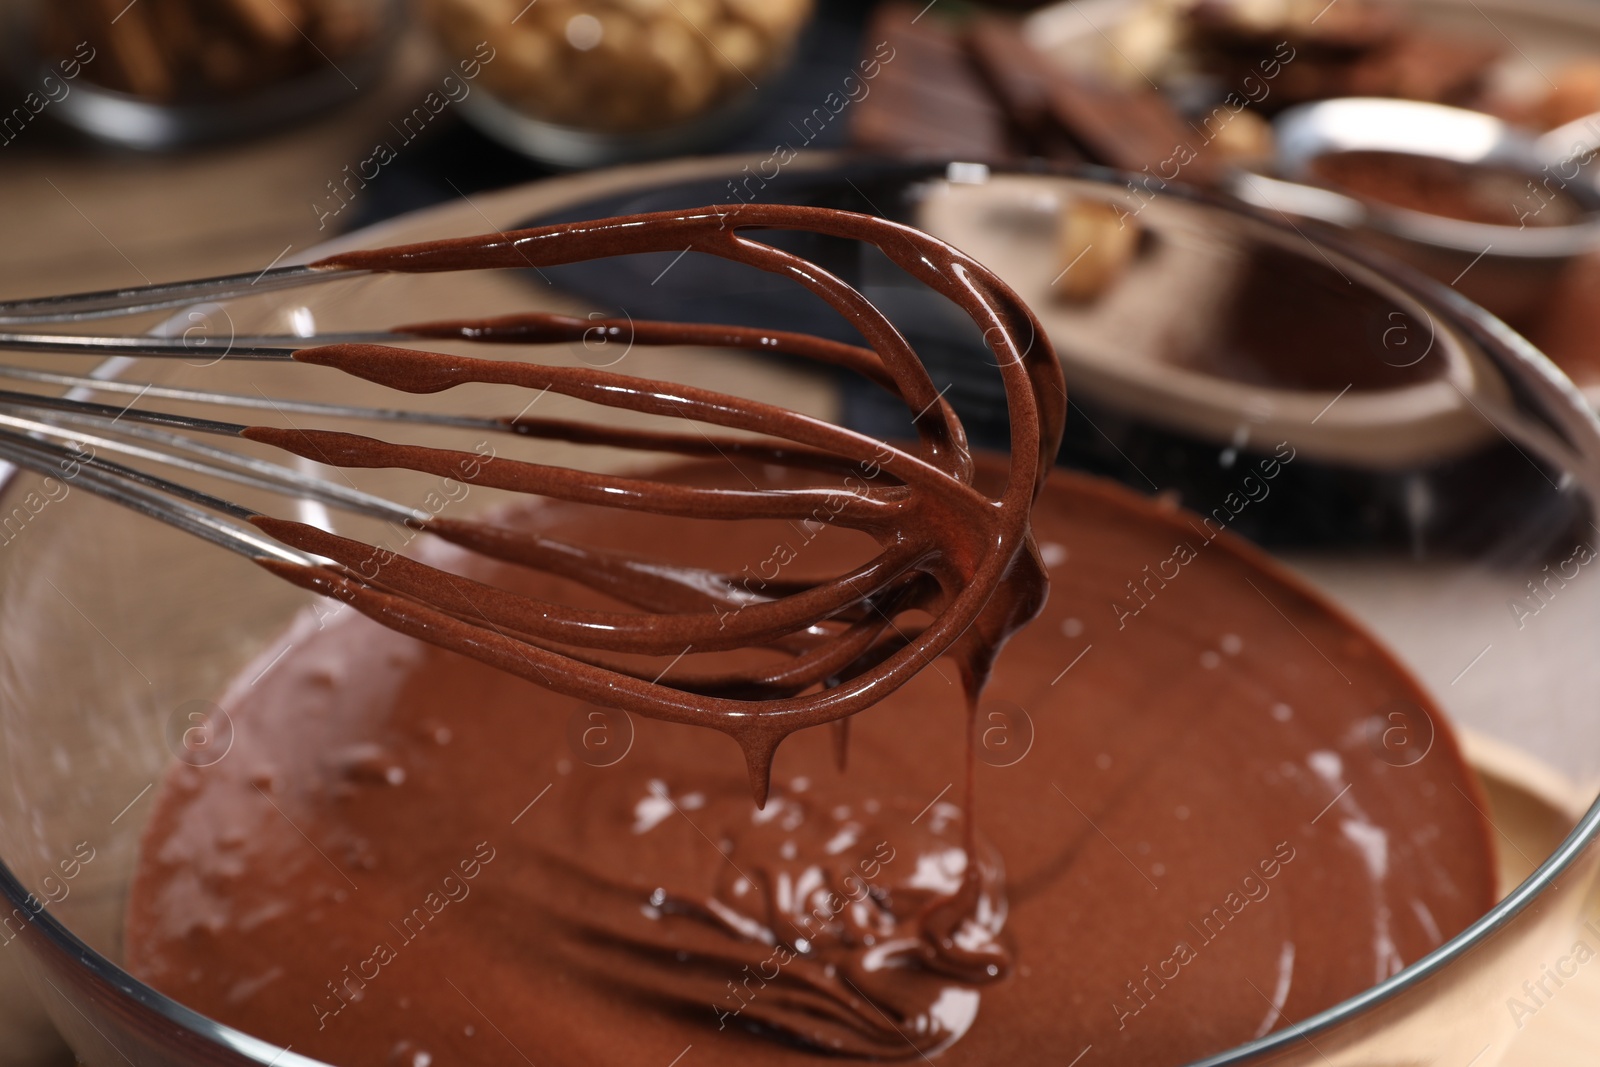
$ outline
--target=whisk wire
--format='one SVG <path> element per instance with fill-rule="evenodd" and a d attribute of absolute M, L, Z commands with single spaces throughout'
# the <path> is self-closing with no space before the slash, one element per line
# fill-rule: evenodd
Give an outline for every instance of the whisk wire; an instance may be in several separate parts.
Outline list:
<path fill-rule="evenodd" d="M 61 477 L 65 471 L 73 471 L 69 481 L 91 493 L 253 560 L 268 559 L 297 566 L 317 566 L 319 559 L 260 535 L 255 529 L 226 522 L 186 501 L 241 519 L 249 519 L 254 513 L 226 500 L 112 461 L 85 457 L 63 445 L 0 428 L 0 459 L 45 477 Z"/>
<path fill-rule="evenodd" d="M 334 270 L 312 266 L 274 267 L 255 274 L 240 274 L 111 290 L 0 302 L 0 325 L 75 322 L 117 317 L 189 306 L 208 301 L 219 301 L 312 285 L 362 272 L 342 269 Z"/>
<path fill-rule="evenodd" d="M 246 454 L 219 448 L 173 433 L 141 425 L 120 425 L 99 415 L 79 412 L 52 414 L 38 421 L 2 414 L 8 405 L 0 402 L 0 423 L 36 435 L 52 435 L 82 446 L 144 460 L 296 498 L 307 498 L 352 512 L 390 521 L 422 523 L 428 513 L 408 508 L 372 494 Z M 107 431 L 160 447 L 147 447 L 103 435 Z"/>

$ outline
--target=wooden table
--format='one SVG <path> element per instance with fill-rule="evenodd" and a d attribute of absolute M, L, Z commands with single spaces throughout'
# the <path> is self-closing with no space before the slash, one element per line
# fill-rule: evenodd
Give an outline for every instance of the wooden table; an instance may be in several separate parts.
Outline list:
<path fill-rule="evenodd" d="M 436 75 L 424 44 L 408 41 L 394 70 L 358 102 L 313 124 L 251 142 L 170 157 L 121 155 L 65 148 L 33 129 L 0 150 L 0 291 L 7 298 L 112 287 L 220 273 L 259 271 L 332 235 L 332 227 L 321 228 L 315 205 L 326 203 L 327 183 L 368 152 L 393 118 L 410 110 Z M 1562 996 L 1531 1019 L 1502 1063 L 1523 1067 L 1577 1067 L 1595 1062 L 1600 1040 L 1600 969 L 1585 970 L 1562 991 Z M 13 959 L 0 951 L 0 1067 L 71 1063 L 71 1058 L 36 1012 Z M 624 175 L 585 176 L 586 189 L 598 194 L 606 183 L 626 184 Z"/>

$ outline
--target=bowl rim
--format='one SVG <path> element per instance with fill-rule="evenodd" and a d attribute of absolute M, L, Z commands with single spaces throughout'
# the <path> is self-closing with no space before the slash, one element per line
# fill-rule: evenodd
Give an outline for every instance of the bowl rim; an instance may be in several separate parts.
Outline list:
<path fill-rule="evenodd" d="M 1262 1037 L 1190 1063 L 1186 1067 L 1232 1067 L 1312 1038 L 1387 1002 L 1482 945 L 1521 914 L 1562 876 L 1600 836 L 1600 798 L 1598 794 L 1573 829 L 1524 881 L 1458 934 L 1390 977 L 1311 1016 Z M 1579 390 L 1549 358 L 1504 323 L 1451 288 L 1336 235 L 1319 235 L 1318 248 L 1380 273 L 1473 344 L 1499 368 L 1517 367 L 1515 384 L 1528 388 L 1566 418 L 1557 435 L 1565 438 L 1575 430 L 1587 436 L 1595 462 L 1590 490 L 1600 502 L 1600 419 Z M 28 925 L 40 932 L 51 946 L 87 969 L 91 977 L 171 1025 L 215 1043 L 263 1067 L 335 1067 L 211 1019 L 151 987 L 82 941 L 21 883 L 4 858 L 0 856 L 0 902 L 29 913 Z M 592 197 L 597 173 L 524 182 L 462 203 L 448 201 L 372 224 L 297 253 L 289 260 L 302 263 L 343 250 L 396 240 L 396 232 L 420 222 L 459 214 L 468 225 L 484 221 L 484 209 L 508 208 L 532 189 L 552 184 L 571 185 L 571 205 Z M 752 157 L 722 154 L 693 161 L 689 170 L 681 160 L 624 168 L 617 189 L 642 192 L 656 185 L 735 172 Z M 1171 183 L 1160 194 L 1291 230 L 1271 212 L 1204 190 Z M 1031 165 L 1018 169 L 1118 185 L 1134 176 L 1097 166 L 1059 167 Z M 843 153 L 818 153 L 794 165 L 819 172 L 852 158 Z M 0 497 L 10 490 L 18 470 L 0 462 Z M 114 356 L 96 367 L 96 374 L 115 374 L 130 360 Z"/>

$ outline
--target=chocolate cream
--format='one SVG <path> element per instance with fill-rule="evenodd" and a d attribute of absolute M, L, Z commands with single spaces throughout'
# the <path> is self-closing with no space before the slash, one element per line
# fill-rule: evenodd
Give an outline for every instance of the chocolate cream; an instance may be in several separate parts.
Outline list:
<path fill-rule="evenodd" d="M 147 828 L 127 917 L 128 966 L 136 976 L 209 1016 L 333 1064 L 594 1063 L 817 1063 L 819 1054 L 975 1063 L 1081 1063 L 1175 1064 L 1246 1041 L 1354 994 L 1436 947 L 1491 905 L 1493 862 L 1478 790 L 1433 702 L 1372 636 L 1255 549 L 1189 514 L 1093 479 L 1055 471 L 1031 516 L 1053 591 L 1041 615 L 1002 650 L 975 719 L 976 834 L 963 807 L 965 700 L 952 661 L 936 662 L 855 720 L 843 770 L 829 730 L 803 729 L 778 751 L 767 806 L 753 803 L 738 746 L 711 732 L 619 714 L 400 635 L 350 611 L 308 613 L 221 698 L 235 734 L 230 754 L 210 767 L 173 766 Z M 665 561 L 755 574 L 780 557 L 797 578 L 837 574 L 873 551 L 859 532 L 770 520 L 723 523 L 709 539 L 702 521 L 534 501 L 495 517 L 532 535 L 622 552 L 647 544 Z M 614 602 L 576 583 L 434 544 L 425 559 L 500 587 L 599 610 Z M 671 482 L 727 488 L 804 483 L 772 466 L 713 462 L 676 469 Z M 1380 739 L 1396 711 L 1436 730 L 1425 758 L 1397 767 Z M 967 887 L 948 950 L 930 932 Z M 986 461 L 980 483 L 1003 473 Z"/>

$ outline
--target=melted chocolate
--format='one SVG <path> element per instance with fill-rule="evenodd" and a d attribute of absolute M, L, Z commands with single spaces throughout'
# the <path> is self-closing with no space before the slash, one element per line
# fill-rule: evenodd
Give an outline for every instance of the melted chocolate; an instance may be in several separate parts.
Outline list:
<path fill-rule="evenodd" d="M 979 836 L 962 811 L 964 701 L 950 661 L 933 664 L 855 720 L 847 773 L 826 731 L 805 730 L 779 752 L 767 807 L 752 803 L 735 746 L 664 723 L 624 717 L 373 625 L 354 612 L 305 617 L 221 698 L 235 730 L 231 753 L 211 767 L 173 766 L 147 828 L 127 918 L 128 965 L 135 975 L 205 1014 L 337 1065 L 669 1063 L 690 1045 L 683 1064 L 815 1064 L 818 1053 L 963 1064 L 1066 1062 L 1165 1066 L 1213 1053 L 1330 1006 L 1427 953 L 1490 906 L 1494 868 L 1477 789 L 1437 708 L 1373 638 L 1252 548 L 1177 511 L 1081 476 L 1054 472 L 1031 517 L 1056 592 L 1040 618 L 1004 647 L 979 710 L 976 775 L 983 815 Z M 853 530 L 763 520 L 728 524 L 714 543 L 701 522 L 551 500 L 492 516 L 531 545 L 580 545 L 619 557 L 642 544 L 684 571 L 753 569 L 787 546 L 798 582 L 852 567 L 873 544 Z M 603 613 L 619 602 L 581 583 L 435 543 L 423 558 L 491 586 Z M 803 488 L 822 477 L 712 461 L 661 476 L 672 485 Z M 1396 707 L 1432 717 L 1436 740 L 1421 761 L 1395 767 L 1380 741 Z M 982 463 L 977 484 L 1005 478 L 1001 463 Z"/>
<path fill-rule="evenodd" d="M 262 567 L 357 609 L 331 625 L 298 626 L 266 675 L 228 694 L 237 757 L 169 775 L 145 842 L 127 921 L 130 967 L 161 990 L 243 1029 L 343 1064 L 471 1062 L 515 1053 L 548 1064 L 648 1061 L 694 1045 L 700 1063 L 945 1055 L 954 1063 L 1049 1059 L 1081 1042 L 1164 1062 L 1215 1051 L 1359 990 L 1437 945 L 1488 906 L 1491 860 L 1467 776 L 1442 725 L 1431 764 L 1395 770 L 1378 761 L 1363 732 L 1397 701 L 1421 709 L 1427 699 L 1366 636 L 1251 552 L 1116 492 L 1066 477 L 1044 492 L 1065 412 L 1059 365 L 1027 308 L 982 266 L 922 233 L 865 217 L 814 209 L 744 207 L 618 219 L 339 256 L 324 269 L 423 271 L 537 266 L 634 252 L 698 250 L 794 277 L 851 318 L 870 348 L 723 326 L 638 323 L 636 341 L 777 349 L 859 370 L 914 410 L 920 439 L 908 452 L 767 404 L 613 372 L 349 344 L 296 355 L 404 392 L 435 392 L 471 382 L 553 391 L 593 403 L 746 432 L 716 464 L 627 478 L 326 431 L 251 427 L 242 436 L 342 467 L 404 467 L 543 498 L 479 521 L 431 519 L 423 528 L 455 546 L 413 560 L 308 526 L 257 516 L 267 533 L 332 562 Z M 1012 453 L 977 471 L 960 426 L 902 337 L 859 293 L 815 266 L 738 234 L 755 227 L 807 229 L 871 242 L 983 327 L 1008 392 Z M 1073 592 L 1003 662 L 989 694 L 1027 703 L 1028 745 L 985 790 L 991 844 L 976 828 L 978 702 L 1008 641 L 1044 608 L 1048 576 L 1030 521 L 1072 565 Z M 530 315 L 415 327 L 428 336 L 539 343 L 621 326 Z M 691 435 L 516 417 L 509 433 L 702 455 Z M 1181 554 L 1171 541 L 1206 537 L 1131 615 L 1120 585 Z M 709 725 L 737 742 L 753 802 L 721 749 L 665 724 Z M 1098 659 L 1061 665 L 1061 641 L 1103 631 Z M 843 776 L 847 718 L 874 707 L 851 749 L 852 775 Z M 966 760 L 941 716 L 968 714 Z M 833 736 L 785 750 L 783 738 L 823 724 Z M 1213 976 L 1178 984 L 1199 959 Z M 1106 606 L 1092 629 L 1073 615 Z M 616 742 L 595 759 L 595 729 Z M 1241 975 L 1269 1009 L 1233 987 Z"/>

